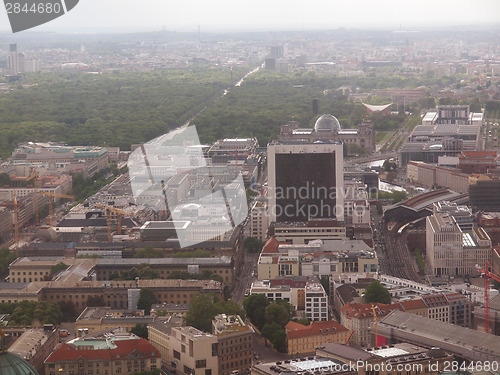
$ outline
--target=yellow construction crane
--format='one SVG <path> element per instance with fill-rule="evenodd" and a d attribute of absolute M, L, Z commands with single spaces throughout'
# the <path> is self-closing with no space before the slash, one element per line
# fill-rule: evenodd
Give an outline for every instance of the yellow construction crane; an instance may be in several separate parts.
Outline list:
<path fill-rule="evenodd" d="M 14 205 L 14 227 L 15 231 L 14 242 L 14 246 L 17 250 L 19 239 L 19 232 L 18 213 L 18 204 L 16 192 L 14 190 L 14 197 L 13 201 Z"/>
<path fill-rule="evenodd" d="M 35 220 L 35 224 L 38 224 L 39 220 L 39 207 L 38 196 L 37 181 L 36 177 L 38 177 L 36 168 L 32 168 L 32 174 L 26 179 L 26 183 L 27 182 L 35 178 L 33 188 L 34 186 L 34 202 Z"/>
<path fill-rule="evenodd" d="M 112 206 L 111 206 L 98 203 L 94 205 L 94 206 L 98 208 L 105 209 L 106 211 L 107 224 L 108 236 L 108 241 L 111 242 L 112 240 L 112 219 L 111 214 L 112 212 L 116 214 L 117 220 L 117 234 L 120 235 L 122 234 L 122 228 L 121 224 L 122 216 L 128 216 L 132 215 L 128 212 L 124 210 L 116 208 Z"/>
<path fill-rule="evenodd" d="M 53 225 L 54 227 L 53 223 L 54 219 L 52 203 L 53 203 L 53 198 L 56 197 L 63 198 L 74 199 L 74 196 L 70 195 L 60 194 L 58 194 L 50 192 L 43 192 L 42 190 L 42 194 L 48 196 L 49 200 L 49 215 L 51 228 Z"/>
<path fill-rule="evenodd" d="M 377 316 L 374 303 L 373 305 L 372 303 L 371 307 L 373 312 L 374 317 L 375 329 L 375 345 L 377 348 L 378 344 L 378 323 Z"/>

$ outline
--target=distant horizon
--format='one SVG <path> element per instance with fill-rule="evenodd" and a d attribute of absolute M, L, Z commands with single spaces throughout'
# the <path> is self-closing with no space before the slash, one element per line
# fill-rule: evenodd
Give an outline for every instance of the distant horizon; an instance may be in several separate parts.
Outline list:
<path fill-rule="evenodd" d="M 227 0 L 189 0 L 183 3 L 166 0 L 80 0 L 77 6 L 66 14 L 45 24 L 17 34 L 11 33 L 5 7 L 0 7 L 0 33 L 9 33 L 13 35 L 27 35 L 33 33 L 119 33 L 167 31 L 185 33 L 197 33 L 200 26 L 201 33 L 264 32 L 324 31 L 339 30 L 421 31 L 476 27 L 483 28 L 500 26 L 500 2 L 496 0 L 455 0 L 452 5 L 446 1 L 421 0 L 417 2 L 401 2 L 394 0 L 352 0 L 346 1 L 310 0 L 307 4 L 291 0 L 255 0 L 251 3 L 237 3 Z"/>
<path fill-rule="evenodd" d="M 160 27 L 130 27 L 126 28 L 121 26 L 107 27 L 96 27 L 65 29 L 58 30 L 41 27 L 15 34 L 9 29 L 0 29 L 0 37 L 29 38 L 30 35 L 38 37 L 42 35 L 63 35 L 68 36 L 73 35 L 98 34 L 109 35 L 159 33 L 164 32 L 168 33 L 209 35 L 228 34 L 234 33 L 239 34 L 292 33 L 354 32 L 364 32 L 368 31 L 379 32 L 408 33 L 423 33 L 437 31 L 446 31 L 450 32 L 475 29 L 481 31 L 490 31 L 500 29 L 500 21 L 495 23 L 487 24 L 448 25 L 434 26 L 425 26 L 406 29 L 402 28 L 390 28 L 378 26 L 368 27 L 345 27 L 331 28 L 318 26 L 314 28 L 304 29 L 285 27 L 277 29 L 271 27 L 267 28 L 263 26 L 259 28 L 232 28 L 218 29 L 216 27 L 204 30 L 201 26 L 194 29 L 171 29 Z"/>

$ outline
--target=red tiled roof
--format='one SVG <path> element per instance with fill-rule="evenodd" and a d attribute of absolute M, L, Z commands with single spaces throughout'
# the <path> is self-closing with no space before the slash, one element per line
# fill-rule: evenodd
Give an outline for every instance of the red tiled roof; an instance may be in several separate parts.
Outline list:
<path fill-rule="evenodd" d="M 400 302 L 399 304 L 403 307 L 403 311 L 405 311 L 415 309 L 426 308 L 426 306 L 423 300 L 421 299 L 416 299 L 412 300 L 409 300 Z"/>
<path fill-rule="evenodd" d="M 279 252 L 278 249 L 280 243 L 275 237 L 271 237 L 265 244 L 262 250 L 262 253 L 277 253 Z"/>
<path fill-rule="evenodd" d="M 139 339 L 121 340 L 113 341 L 117 348 L 113 349 L 83 349 L 67 343 L 62 343 L 46 360 L 46 362 L 76 361 L 78 358 L 93 359 L 106 359 L 110 360 L 119 359 L 126 359 L 132 352 L 140 352 L 144 357 L 151 358 L 159 358 L 160 354 L 158 350 L 144 338 Z"/>
<path fill-rule="evenodd" d="M 335 321 L 323 321 L 321 322 L 313 322 L 307 326 L 294 322 L 289 322 L 286 327 L 288 339 L 311 336 L 323 334 L 335 333 L 349 330 L 343 326 Z"/>
<path fill-rule="evenodd" d="M 355 318 L 359 319 L 368 318 L 373 316 L 372 304 L 356 304 L 348 303 L 342 307 L 341 312 L 348 318 Z M 404 307 L 400 303 L 390 304 L 390 305 L 379 303 L 374 303 L 376 313 L 377 317 L 386 315 L 392 311 L 395 310 L 405 311 Z"/>

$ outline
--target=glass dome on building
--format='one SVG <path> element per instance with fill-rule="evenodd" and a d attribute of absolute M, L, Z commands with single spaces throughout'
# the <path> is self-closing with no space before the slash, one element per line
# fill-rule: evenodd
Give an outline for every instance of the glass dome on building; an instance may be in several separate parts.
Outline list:
<path fill-rule="evenodd" d="M 39 373 L 26 361 L 20 357 L 12 353 L 0 350 L 0 375 L 39 375 Z"/>
<path fill-rule="evenodd" d="M 339 122 L 337 118 L 330 114 L 324 114 L 318 118 L 315 124 L 314 129 L 315 132 L 337 132 L 341 130 L 341 127 Z"/>

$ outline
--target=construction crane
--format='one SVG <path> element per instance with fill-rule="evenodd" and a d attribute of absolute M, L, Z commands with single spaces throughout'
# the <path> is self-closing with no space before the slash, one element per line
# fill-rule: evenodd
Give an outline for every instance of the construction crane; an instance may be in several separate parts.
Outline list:
<path fill-rule="evenodd" d="M 490 306 L 489 293 L 490 283 L 489 279 L 492 278 L 500 283 L 500 277 L 493 273 L 489 271 L 489 266 L 486 260 L 484 270 L 478 265 L 476 265 L 476 269 L 482 274 L 484 274 L 484 323 L 485 333 L 490 333 L 490 327 L 489 322 L 490 314 Z"/>
<path fill-rule="evenodd" d="M 13 201 L 14 207 L 14 228 L 15 232 L 14 241 L 14 248 L 16 248 L 17 250 L 19 239 L 19 235 L 18 208 L 18 204 L 16 192 L 14 190 L 14 197 Z"/>
<path fill-rule="evenodd" d="M 116 214 L 117 220 L 117 234 L 120 235 L 122 234 L 122 228 L 121 224 L 122 216 L 128 216 L 132 215 L 128 212 L 124 210 L 116 208 L 112 206 L 111 206 L 98 203 L 94 205 L 94 206 L 98 208 L 105 209 L 106 211 L 107 224 L 108 236 L 108 241 L 111 242 L 112 240 L 112 229 L 111 225 L 112 219 L 111 214 L 112 212 Z"/>
<path fill-rule="evenodd" d="M 374 303 L 373 305 L 372 303 L 371 307 L 373 312 L 375 327 L 375 345 L 377 348 L 378 344 L 378 323 L 377 316 Z"/>
<path fill-rule="evenodd" d="M 53 208 L 52 204 L 53 202 L 53 198 L 56 197 L 63 198 L 74 199 L 74 196 L 71 195 L 59 194 L 54 193 L 50 192 L 43 192 L 42 190 L 42 194 L 48 196 L 49 200 L 49 213 L 50 223 L 51 227 L 54 226 L 54 222 Z"/>
<path fill-rule="evenodd" d="M 38 182 L 36 178 L 37 176 L 37 172 L 36 168 L 32 168 L 32 172 L 30 176 L 26 179 L 26 183 L 27 182 L 35 178 L 33 187 L 34 189 L 34 202 L 35 220 L 35 224 L 38 224 L 39 220 L 39 208 L 38 195 L 37 182 Z"/>

